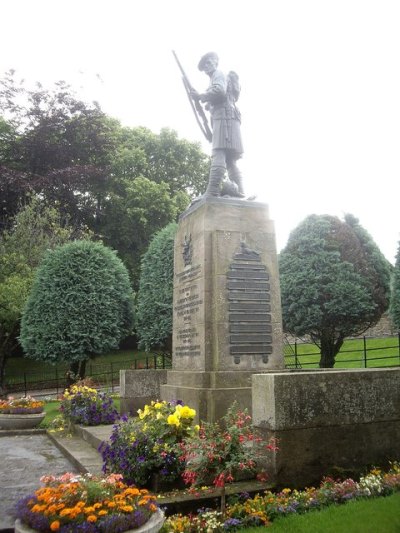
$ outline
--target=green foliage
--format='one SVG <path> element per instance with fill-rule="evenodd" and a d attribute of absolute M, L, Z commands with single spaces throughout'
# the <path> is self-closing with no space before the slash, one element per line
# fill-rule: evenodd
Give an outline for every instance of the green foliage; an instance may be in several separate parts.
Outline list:
<path fill-rule="evenodd" d="M 75 232 L 73 228 L 62 224 L 58 212 L 54 209 L 44 207 L 40 201 L 34 199 L 27 205 L 14 217 L 12 227 L 0 234 L 0 391 L 2 390 L 4 379 L 4 370 L 6 359 L 17 345 L 17 337 L 20 319 L 32 285 L 35 270 L 39 264 L 46 250 L 50 249 L 71 239 Z"/>
<path fill-rule="evenodd" d="M 395 326 L 400 330 L 400 241 L 397 252 L 395 266 L 393 273 L 391 298 L 390 311 L 391 317 Z"/>
<path fill-rule="evenodd" d="M 181 459 L 185 464 L 185 470 L 182 476 L 185 482 L 193 486 L 200 486 L 212 482 L 215 487 L 223 487 L 234 480 L 240 472 L 256 473 L 257 460 L 260 455 L 260 444 L 262 440 L 257 434 L 247 410 L 241 411 L 234 402 L 220 422 L 213 423 L 203 422 L 198 433 L 193 434 L 181 444 Z M 265 446 L 270 451 L 277 450 L 275 443 L 271 443 Z"/>
<path fill-rule="evenodd" d="M 39 194 L 45 203 L 56 207 L 65 218 L 78 227 L 88 227 L 108 245 L 116 250 L 128 268 L 135 290 L 138 285 L 140 260 L 153 234 L 172 221 L 187 207 L 190 198 L 205 190 L 208 174 L 209 159 L 202 151 L 200 145 L 177 137 L 176 132 L 164 128 L 158 135 L 143 127 L 128 128 L 104 114 L 96 103 L 88 104 L 78 99 L 71 87 L 60 81 L 50 90 L 39 85 L 30 91 L 9 72 L 0 81 L 0 205 L 4 227 L 10 227 L 17 204 L 24 201 L 29 193 Z"/>
<path fill-rule="evenodd" d="M 102 233 L 105 244 L 115 247 L 129 270 L 134 288 L 139 284 L 139 260 L 145 252 L 152 237 L 155 233 L 177 218 L 182 209 L 182 205 L 186 206 L 189 200 L 185 193 L 180 193 L 172 199 L 170 195 L 168 185 L 164 182 L 156 183 L 146 178 L 140 177 L 132 181 L 126 179 L 119 182 L 119 192 L 111 195 L 105 211 L 105 218 Z"/>
<path fill-rule="evenodd" d="M 345 222 L 341 222 L 338 218 L 326 215 L 310 215 L 291 234 L 287 245 L 280 255 L 280 272 L 284 329 L 296 336 L 309 335 L 312 341 L 321 348 L 320 367 L 332 367 L 337 353 L 346 337 L 358 335 L 376 323 L 387 308 L 390 272 L 388 263 L 372 240 L 355 218 L 348 215 Z"/>
<path fill-rule="evenodd" d="M 142 259 L 137 311 L 137 332 L 139 339 L 139 347 L 149 351 L 155 348 L 165 349 L 171 351 L 173 282 L 174 250 L 174 239 L 177 228 L 176 223 L 171 223 L 155 235 Z"/>
<path fill-rule="evenodd" d="M 37 272 L 33 287 L 24 312 L 21 324 L 21 343 L 28 357 L 53 363 L 64 361 L 72 363 L 86 360 L 92 356 L 103 353 L 117 347 L 122 339 L 130 333 L 133 320 L 132 294 L 127 271 L 123 264 L 113 251 L 99 243 L 87 241 L 76 241 L 57 248 L 46 255 Z"/>
<path fill-rule="evenodd" d="M 103 442 L 100 448 L 104 462 L 103 471 L 122 474 L 124 479 L 127 483 L 142 486 L 147 484 L 153 474 L 158 474 L 163 481 L 174 481 L 178 479 L 185 465 L 178 459 L 180 443 L 198 430 L 192 426 L 196 411 L 178 401 L 175 405 L 165 401 L 156 402 L 152 401 L 150 405 L 146 405 L 143 410 L 138 410 L 138 417 L 129 419 L 123 418 L 120 423 L 114 426 L 112 435 L 109 443 Z"/>

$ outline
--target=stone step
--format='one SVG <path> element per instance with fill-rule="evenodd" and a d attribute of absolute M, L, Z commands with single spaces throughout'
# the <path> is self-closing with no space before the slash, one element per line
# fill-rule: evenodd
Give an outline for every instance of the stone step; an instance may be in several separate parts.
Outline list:
<path fill-rule="evenodd" d="M 100 445 L 103 441 L 108 442 L 112 432 L 113 425 L 92 426 L 88 426 L 74 425 L 74 434 L 79 437 L 93 447 L 97 451 Z"/>
<path fill-rule="evenodd" d="M 75 467 L 80 473 L 90 473 L 94 475 L 101 475 L 103 462 L 100 453 L 88 442 L 76 435 L 70 436 L 60 436 L 59 434 L 47 432 L 49 437 L 65 456 Z"/>

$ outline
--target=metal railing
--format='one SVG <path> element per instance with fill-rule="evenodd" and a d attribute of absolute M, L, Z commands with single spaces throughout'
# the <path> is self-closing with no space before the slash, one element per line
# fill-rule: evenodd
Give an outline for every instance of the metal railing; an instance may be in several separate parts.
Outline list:
<path fill-rule="evenodd" d="M 114 392 L 115 387 L 119 385 L 119 371 L 123 369 L 164 369 L 172 367 L 172 359 L 170 354 L 166 353 L 156 353 L 150 355 L 128 360 L 103 363 L 96 363 L 89 361 L 86 366 L 86 376 L 92 378 L 95 384 L 100 388 L 106 388 Z M 67 378 L 67 368 L 59 366 L 49 367 L 47 372 L 42 371 L 38 372 L 22 372 L 19 377 L 10 377 L 6 380 L 6 384 L 8 393 L 24 393 L 25 397 L 28 393 L 35 392 L 35 396 L 42 396 L 35 391 L 51 391 L 57 395 L 63 392 L 68 385 Z"/>
<path fill-rule="evenodd" d="M 335 368 L 375 368 L 400 366 L 400 331 L 397 336 L 391 337 L 391 344 L 383 346 L 375 347 L 368 346 L 368 341 L 377 340 L 365 336 L 359 339 L 362 343 L 362 347 L 346 349 L 346 342 L 336 357 Z M 294 343 L 284 342 L 284 350 L 285 366 L 289 368 L 319 367 L 319 363 L 320 353 L 315 345 L 301 341 L 295 341 Z M 303 347 L 310 347 L 313 351 L 305 352 Z M 347 354 L 356 354 L 357 358 L 349 358 Z"/>

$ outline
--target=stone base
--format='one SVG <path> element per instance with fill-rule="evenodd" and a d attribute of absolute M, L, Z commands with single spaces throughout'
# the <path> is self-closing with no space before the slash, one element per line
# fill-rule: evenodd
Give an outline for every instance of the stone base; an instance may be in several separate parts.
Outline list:
<path fill-rule="evenodd" d="M 265 440 L 272 438 L 278 439 L 279 450 L 266 457 L 266 466 L 270 475 L 270 480 L 280 486 L 301 487 L 318 483 L 323 476 L 343 474 L 349 476 L 365 471 L 367 467 L 385 465 L 390 461 L 400 460 L 400 368 L 381 369 L 295 371 L 279 372 L 253 376 L 253 421 Z"/>
<path fill-rule="evenodd" d="M 222 418 L 233 403 L 237 402 L 239 408 L 248 410 L 251 415 L 252 403 L 252 372 L 248 371 L 204 372 L 174 371 L 168 371 L 167 377 L 168 383 L 161 386 L 161 398 L 168 401 L 181 400 L 196 410 L 196 422 L 203 421 L 214 422 Z"/>
<path fill-rule="evenodd" d="M 143 409 L 145 405 L 157 400 L 161 398 L 161 394 L 160 390 L 161 384 L 166 383 L 167 375 L 167 370 L 161 369 L 143 369 L 139 370 L 120 370 L 120 414 L 127 414 L 136 415 L 138 409 Z"/>

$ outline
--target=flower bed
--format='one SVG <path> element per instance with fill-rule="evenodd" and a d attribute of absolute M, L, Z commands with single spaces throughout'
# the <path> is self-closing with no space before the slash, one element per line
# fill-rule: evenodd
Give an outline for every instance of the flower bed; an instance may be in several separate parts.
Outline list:
<path fill-rule="evenodd" d="M 43 412 L 44 406 L 44 402 L 37 400 L 30 396 L 26 396 L 28 397 L 16 398 L 10 397 L 6 400 L 0 400 L 0 414 L 38 414 Z"/>
<path fill-rule="evenodd" d="M 7 430 L 31 429 L 36 427 L 41 423 L 45 416 L 44 409 L 44 402 L 35 399 L 29 396 L 17 399 L 10 397 L 6 400 L 0 400 L 0 429 Z"/>
<path fill-rule="evenodd" d="M 87 426 L 91 426 L 107 424 L 113 424 L 119 418 L 119 414 L 114 406 L 112 398 L 106 393 L 99 392 L 95 389 L 84 385 L 76 384 L 65 390 L 61 402 L 60 411 L 67 424 L 81 424 Z"/>
<path fill-rule="evenodd" d="M 148 522 L 155 513 L 159 514 L 155 496 L 151 495 L 145 488 L 141 490 L 135 487 L 129 487 L 121 481 L 122 475 L 111 475 L 103 479 L 88 475 L 82 476 L 67 473 L 60 477 L 48 476 L 40 478 L 44 486 L 30 495 L 19 500 L 16 506 L 16 517 L 22 524 L 31 528 L 35 531 L 46 533 L 57 531 L 61 533 L 110 533 L 136 530 Z M 161 516 L 161 522 L 147 531 L 158 531 L 163 521 Z M 159 515 L 155 522 L 160 522 Z"/>
<path fill-rule="evenodd" d="M 102 454 L 104 463 L 103 472 L 117 472 L 123 475 L 124 480 L 129 484 L 135 484 L 139 486 L 145 486 L 150 484 L 155 475 L 161 483 L 178 481 L 184 467 L 183 463 L 178 459 L 179 451 L 178 445 L 184 439 L 197 432 L 199 428 L 192 425 L 196 412 L 188 406 L 183 405 L 182 402 L 170 403 L 165 401 L 159 402 L 152 401 L 150 405 L 146 405 L 144 410 L 139 410 L 137 419 L 130 419 L 123 417 L 119 423 L 115 425 L 110 439 L 110 444 L 103 442 L 99 449 Z"/>
<path fill-rule="evenodd" d="M 400 464 L 395 462 L 387 473 L 375 468 L 357 482 L 351 479 L 337 481 L 325 477 L 318 488 L 311 487 L 302 491 L 285 489 L 277 493 L 267 491 L 252 498 L 245 494 L 232 498 L 226 508 L 225 518 L 219 511 L 207 509 L 203 510 L 198 513 L 185 516 L 181 514 L 170 516 L 166 521 L 162 529 L 162 533 L 200 533 L 210 530 L 216 533 L 220 533 L 228 531 L 240 531 L 240 529 L 252 526 L 265 526 L 279 516 L 304 513 L 315 509 L 319 509 L 334 504 L 341 504 L 359 498 L 365 498 L 388 495 L 400 489 Z"/>

